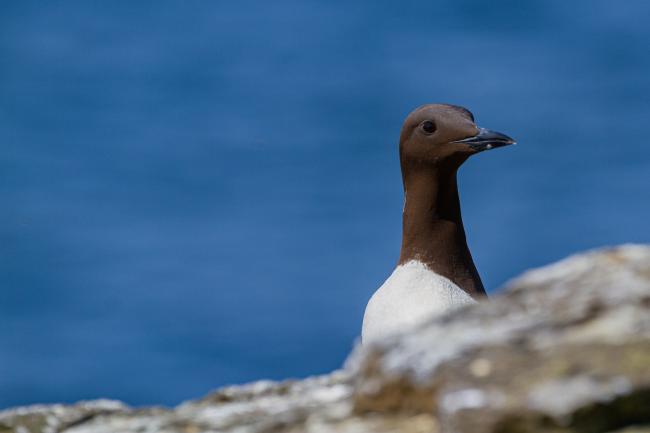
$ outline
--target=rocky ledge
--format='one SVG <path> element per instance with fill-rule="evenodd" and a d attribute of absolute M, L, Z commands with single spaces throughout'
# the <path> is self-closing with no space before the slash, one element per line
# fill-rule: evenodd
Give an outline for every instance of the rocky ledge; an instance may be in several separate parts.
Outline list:
<path fill-rule="evenodd" d="M 492 300 L 437 317 L 408 333 L 365 347 L 357 347 L 342 370 L 323 376 L 296 381 L 262 382 L 223 388 L 199 400 L 186 402 L 175 408 L 131 408 L 119 402 L 101 400 L 70 405 L 48 405 L 17 408 L 0 412 L 0 433 L 208 432 L 258 433 L 301 432 L 465 432 L 470 433 L 563 432 L 650 432 L 650 246 L 627 245 L 575 255 L 552 265 L 527 272 L 512 281 Z"/>

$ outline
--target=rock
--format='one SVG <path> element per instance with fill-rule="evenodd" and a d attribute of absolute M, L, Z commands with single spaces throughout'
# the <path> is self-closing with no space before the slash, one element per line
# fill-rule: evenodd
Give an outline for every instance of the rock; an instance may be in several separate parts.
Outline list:
<path fill-rule="evenodd" d="M 151 432 L 235 432 L 239 433 L 294 432 L 413 432 L 502 432 L 650 433 L 650 246 L 630 245 L 588 252 L 527 273 L 509 283 L 500 295 L 486 302 L 439 316 L 405 334 L 355 349 L 343 370 L 324 376 L 286 382 L 263 382 L 223 388 L 199 400 L 186 402 L 175 408 L 131 409 L 117 402 L 101 401 L 70 405 L 34 406 L 0 412 L 0 433 L 54 432 L 89 433 L 146 431 Z"/>
<path fill-rule="evenodd" d="M 485 303 L 433 319 L 417 330 L 370 347 L 361 348 L 353 355 L 351 371 L 356 378 L 354 398 L 355 412 L 398 411 L 435 413 L 444 431 L 472 432 L 513 431 L 606 431 L 638 423 L 650 423 L 650 247 L 632 245 L 596 251 L 572 257 L 550 266 L 528 272 L 508 284 L 503 295 Z"/>
<path fill-rule="evenodd" d="M 0 433 L 11 432 L 21 433 L 34 432 L 53 433 L 65 430 L 86 422 L 97 416 L 125 411 L 129 408 L 121 402 L 109 400 L 98 400 L 86 402 L 82 401 L 74 405 L 55 404 L 51 405 L 35 405 L 11 409 L 0 412 Z"/>

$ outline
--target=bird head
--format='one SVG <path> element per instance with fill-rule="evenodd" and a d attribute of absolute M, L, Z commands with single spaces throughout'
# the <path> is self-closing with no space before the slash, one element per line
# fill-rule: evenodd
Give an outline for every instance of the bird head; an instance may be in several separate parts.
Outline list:
<path fill-rule="evenodd" d="M 472 155 L 487 150 L 514 144 L 514 140 L 507 135 L 477 126 L 470 111 L 459 106 L 443 104 L 430 104 L 419 107 L 409 114 L 405 120 L 400 135 L 400 157 L 403 164 L 412 163 L 452 168 L 457 168 Z"/>

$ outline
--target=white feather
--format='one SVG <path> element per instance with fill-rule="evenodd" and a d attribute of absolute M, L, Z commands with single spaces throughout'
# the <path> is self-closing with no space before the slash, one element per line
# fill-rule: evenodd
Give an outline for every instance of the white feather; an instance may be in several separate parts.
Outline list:
<path fill-rule="evenodd" d="M 432 271 L 422 262 L 412 260 L 405 264 L 398 266 L 384 283 L 374 294 L 369 301 L 365 311 L 362 329 L 362 339 L 364 343 L 376 340 L 403 331 L 420 323 L 431 316 L 451 310 L 460 306 L 476 302 L 464 291 L 450 280 Z"/>

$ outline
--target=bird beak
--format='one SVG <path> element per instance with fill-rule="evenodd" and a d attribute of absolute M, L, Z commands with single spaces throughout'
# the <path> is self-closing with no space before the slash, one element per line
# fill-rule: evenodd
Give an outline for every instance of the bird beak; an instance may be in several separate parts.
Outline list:
<path fill-rule="evenodd" d="M 461 143 L 468 144 L 470 147 L 478 152 L 504 146 L 505 146 L 517 143 L 512 138 L 504 134 L 483 128 L 479 128 L 479 132 L 477 135 L 453 142 L 454 143 Z"/>

